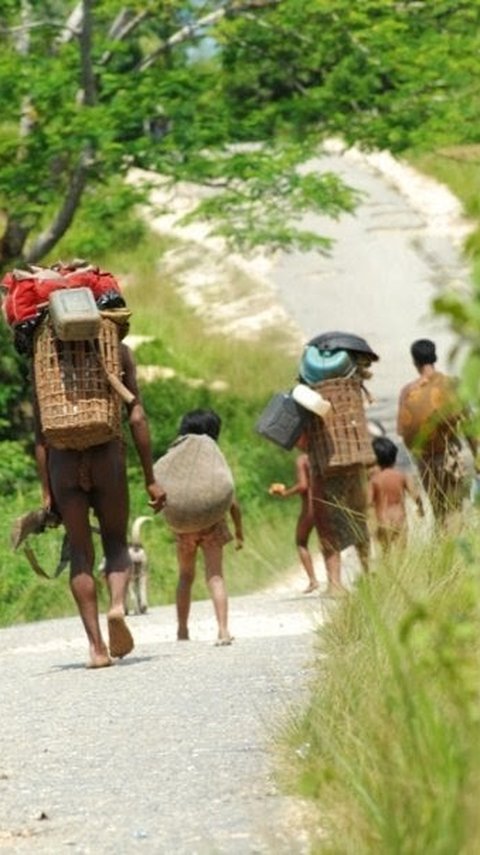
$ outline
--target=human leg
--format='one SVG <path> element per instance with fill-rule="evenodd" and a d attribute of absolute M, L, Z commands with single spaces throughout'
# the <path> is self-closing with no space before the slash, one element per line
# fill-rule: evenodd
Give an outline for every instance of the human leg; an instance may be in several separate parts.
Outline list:
<path fill-rule="evenodd" d="M 228 600 L 225 583 L 223 575 L 223 546 L 219 543 L 207 543 L 202 543 L 202 550 L 204 555 L 206 579 L 213 605 L 218 628 L 218 633 L 217 640 L 219 644 L 230 644 L 233 639 L 229 631 L 228 624 Z"/>
<path fill-rule="evenodd" d="M 188 621 L 190 612 L 192 587 L 195 577 L 195 572 L 197 548 L 196 540 L 190 535 L 183 535 L 179 534 L 177 538 L 176 551 L 177 549 L 178 579 L 176 593 L 177 629 L 177 640 L 188 640 L 189 636 Z"/>
<path fill-rule="evenodd" d="M 131 570 L 131 561 L 127 541 L 127 530 L 129 506 L 125 464 L 123 450 L 119 442 L 115 441 L 91 450 L 90 460 L 91 494 L 91 503 L 97 516 L 105 559 L 105 574 L 109 593 L 110 603 L 107 615 L 110 654 L 121 659 L 135 647 L 132 635 L 125 621 L 125 602 Z"/>
<path fill-rule="evenodd" d="M 77 477 L 79 456 L 78 452 L 51 450 L 49 461 L 51 482 L 56 504 L 63 521 L 68 539 L 70 556 L 70 588 L 78 609 L 88 640 L 90 652 L 90 667 L 104 667 L 112 663 L 102 636 L 99 621 L 96 583 L 93 576 L 94 556 L 93 543 L 89 519 L 89 502 L 87 494 L 77 486 Z"/>
<path fill-rule="evenodd" d="M 323 554 L 326 570 L 328 583 L 327 590 L 327 594 L 334 596 L 347 592 L 341 582 L 341 552 L 332 550 L 327 547 L 323 549 Z"/>
<path fill-rule="evenodd" d="M 314 523 L 312 515 L 303 511 L 303 509 L 298 519 L 296 529 L 296 544 L 300 560 L 308 576 L 309 584 L 303 593 L 310 593 L 318 588 L 319 584 L 315 573 L 313 560 L 308 547 L 308 541 L 311 533 L 314 527 Z"/>
<path fill-rule="evenodd" d="M 355 545 L 356 552 L 363 572 L 367 573 L 369 572 L 370 552 L 370 545 L 369 541 L 362 540 Z M 391 545 L 393 539 L 390 537 L 387 544 Z"/>

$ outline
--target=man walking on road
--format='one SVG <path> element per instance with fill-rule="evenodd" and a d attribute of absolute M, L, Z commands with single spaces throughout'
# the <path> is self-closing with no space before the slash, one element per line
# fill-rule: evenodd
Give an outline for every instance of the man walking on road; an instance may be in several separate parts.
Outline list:
<path fill-rule="evenodd" d="M 409 383 L 401 390 L 398 404 L 397 431 L 412 454 L 418 469 L 423 486 L 431 503 L 435 518 L 441 522 L 450 512 L 460 509 L 466 490 L 466 473 L 462 453 L 462 432 L 475 460 L 478 448 L 477 440 L 464 431 L 467 414 L 459 399 L 456 379 L 436 370 L 437 353 L 434 342 L 428 339 L 420 339 L 413 342 L 410 352 L 419 377 Z"/>

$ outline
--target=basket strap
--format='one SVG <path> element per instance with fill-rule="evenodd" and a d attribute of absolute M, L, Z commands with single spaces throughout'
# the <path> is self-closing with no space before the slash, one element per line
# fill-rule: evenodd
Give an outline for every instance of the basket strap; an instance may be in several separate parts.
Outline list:
<path fill-rule="evenodd" d="M 135 395 L 128 389 L 116 375 L 108 371 L 95 346 L 92 344 L 92 349 L 98 362 L 102 369 L 108 382 L 121 399 L 128 405 L 132 403 L 135 399 Z"/>
<path fill-rule="evenodd" d="M 375 401 L 374 397 L 371 394 L 362 382 L 361 387 L 361 388 L 364 394 L 369 405 L 373 404 Z"/>
<path fill-rule="evenodd" d="M 102 363 L 107 379 L 110 384 L 114 390 L 127 405 L 131 404 L 135 399 L 135 395 L 125 386 L 119 378 L 110 372 L 107 371 L 105 367 Z"/>

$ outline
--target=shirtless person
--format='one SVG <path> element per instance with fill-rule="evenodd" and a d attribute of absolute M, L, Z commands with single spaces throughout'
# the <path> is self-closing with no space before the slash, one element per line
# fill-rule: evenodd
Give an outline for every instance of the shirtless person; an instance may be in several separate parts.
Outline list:
<path fill-rule="evenodd" d="M 243 549 L 243 526 L 241 509 L 235 496 L 228 511 L 234 528 L 234 538 L 224 517 L 208 528 L 195 531 L 175 534 L 178 568 L 178 581 L 176 593 L 177 627 L 177 641 L 188 641 L 190 637 L 188 623 L 190 613 L 192 588 L 195 577 L 197 555 L 199 551 L 203 554 L 205 577 L 212 601 L 218 628 L 216 646 L 228 646 L 234 641 L 228 627 L 228 600 L 223 569 L 223 551 L 225 546 L 235 538 L 235 549 Z M 179 436 L 190 434 L 207 435 L 216 442 L 219 436 L 222 424 L 221 418 L 215 411 L 208 409 L 197 409 L 187 412 L 182 418 L 179 429 Z"/>
<path fill-rule="evenodd" d="M 391 547 L 393 543 L 403 544 L 406 538 L 406 519 L 405 498 L 408 493 L 416 503 L 420 516 L 424 515 L 423 504 L 412 477 L 394 468 L 398 450 L 396 444 L 386 437 L 376 437 L 372 442 L 373 447 L 379 468 L 371 477 L 369 487 L 370 504 L 373 504 L 378 527 L 376 534 L 382 548 L 387 549 Z"/>
<path fill-rule="evenodd" d="M 129 501 L 124 441 L 120 438 L 80 451 L 48 447 L 42 434 L 37 402 L 35 400 L 35 453 L 41 481 L 44 508 L 56 510 L 64 524 L 70 547 L 70 586 L 84 626 L 90 647 L 90 659 L 87 667 L 98 668 L 112 665 L 112 658 L 120 658 L 128 654 L 135 646 L 124 616 L 124 604 L 131 566 L 127 538 Z M 155 483 L 148 422 L 139 396 L 134 359 L 128 346 L 120 344 L 124 385 L 135 395 L 132 403 L 127 406 L 129 428 L 142 466 L 149 503 L 155 513 L 161 510 L 166 498 L 163 489 Z M 96 584 L 93 573 L 94 565 L 94 549 L 89 516 L 92 508 L 98 520 L 105 560 L 105 568 L 110 598 L 110 605 L 107 617 L 109 648 L 104 642 L 100 628 Z"/>
<path fill-rule="evenodd" d="M 319 587 L 319 583 L 316 577 L 313 560 L 308 545 L 310 535 L 315 526 L 312 509 L 310 463 L 307 452 L 308 445 L 308 434 L 302 434 L 296 444 L 297 448 L 302 452 L 296 459 L 296 483 L 292 486 L 287 488 L 284 484 L 273 483 L 269 489 L 271 495 L 287 498 L 298 494 L 302 503 L 296 527 L 295 540 L 299 556 L 308 578 L 309 583 L 304 593 L 311 593 Z"/>
<path fill-rule="evenodd" d="M 402 388 L 398 401 L 397 431 L 411 453 L 418 468 L 420 479 L 431 504 L 434 516 L 438 521 L 443 522 L 451 512 L 460 510 L 467 490 L 466 483 L 467 474 L 463 458 L 462 447 L 464 438 L 472 454 L 475 471 L 479 471 L 477 437 L 470 435 L 468 428 L 470 415 L 458 397 L 456 380 L 436 370 L 437 357 L 435 343 L 428 339 L 418 339 L 411 346 L 410 351 L 418 377 Z"/>

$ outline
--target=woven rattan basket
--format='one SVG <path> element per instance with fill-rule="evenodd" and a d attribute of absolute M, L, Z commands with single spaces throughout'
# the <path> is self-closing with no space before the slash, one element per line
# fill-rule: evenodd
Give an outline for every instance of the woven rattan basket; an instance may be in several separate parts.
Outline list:
<path fill-rule="evenodd" d="M 118 327 L 114 322 L 104 318 L 101 325 L 99 338 L 90 340 L 61 342 L 55 335 L 49 319 L 43 323 L 36 334 L 34 346 L 34 368 L 35 388 L 39 407 L 42 429 L 46 442 L 54 448 L 79 450 L 104 443 L 121 434 L 121 399 L 108 380 L 107 373 L 120 377 L 120 359 Z"/>
<path fill-rule="evenodd" d="M 315 385 L 314 388 L 331 403 L 331 410 L 324 418 L 316 417 L 311 419 L 309 429 L 309 450 L 313 463 L 322 474 L 337 468 L 358 464 L 371 465 L 375 460 L 363 405 L 361 380 L 354 378 L 335 378 Z"/>

